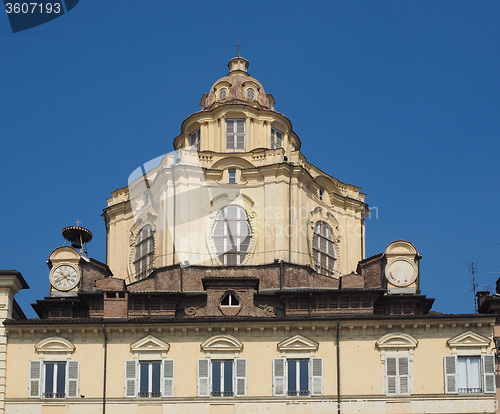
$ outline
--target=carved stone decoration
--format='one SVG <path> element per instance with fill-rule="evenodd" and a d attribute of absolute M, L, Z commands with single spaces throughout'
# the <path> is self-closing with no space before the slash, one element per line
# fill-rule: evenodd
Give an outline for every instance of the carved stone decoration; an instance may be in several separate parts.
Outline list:
<path fill-rule="evenodd" d="M 184 311 L 187 316 L 194 316 L 196 313 L 200 308 L 199 306 L 187 306 Z"/>
<path fill-rule="evenodd" d="M 376 343 L 377 348 L 381 350 L 389 350 L 394 351 L 400 349 L 415 349 L 418 344 L 418 340 L 409 334 L 397 332 L 392 332 L 381 337 Z"/>
<path fill-rule="evenodd" d="M 452 350 L 452 354 L 465 354 L 470 353 L 475 354 L 479 349 L 482 354 L 486 354 L 486 351 L 491 341 L 490 339 L 480 334 L 473 331 L 468 331 L 447 340 L 447 344 Z"/>
<path fill-rule="evenodd" d="M 299 356 L 297 357 L 302 357 L 305 355 L 313 356 L 318 349 L 319 343 L 315 341 L 305 337 L 301 335 L 295 335 L 277 344 L 277 348 L 283 356 L 292 357 Z"/>
<path fill-rule="evenodd" d="M 243 345 L 240 340 L 233 336 L 224 334 L 213 336 L 208 338 L 200 344 L 201 350 L 206 353 L 209 352 L 222 352 L 226 353 L 229 352 L 236 353 L 240 353 L 243 348 Z"/>
<path fill-rule="evenodd" d="M 73 343 L 66 339 L 61 337 L 50 337 L 42 340 L 35 345 L 35 350 L 38 354 L 42 355 L 51 354 L 56 354 L 67 355 L 68 357 L 75 351 L 75 347 Z"/>
<path fill-rule="evenodd" d="M 268 316 L 276 316 L 276 311 L 274 305 L 260 304 L 256 306 L 258 307 L 258 308 L 263 310 L 266 314 Z"/>
<path fill-rule="evenodd" d="M 152 335 L 149 335 L 141 339 L 130 345 L 130 349 L 137 359 L 153 358 L 158 357 L 165 358 L 168 351 L 171 345 Z"/>

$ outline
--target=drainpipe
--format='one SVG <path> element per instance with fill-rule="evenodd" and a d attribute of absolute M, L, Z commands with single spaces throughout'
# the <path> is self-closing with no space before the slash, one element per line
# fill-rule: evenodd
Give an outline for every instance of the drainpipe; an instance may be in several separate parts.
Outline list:
<path fill-rule="evenodd" d="M 283 286 L 284 272 L 284 262 L 282 259 L 280 262 L 280 290 L 283 290 Z"/>
<path fill-rule="evenodd" d="M 179 266 L 180 272 L 180 292 L 183 292 L 183 266 Z"/>
<path fill-rule="evenodd" d="M 292 233 L 291 235 L 292 219 L 291 215 L 292 213 L 291 201 L 292 189 L 292 178 L 294 166 L 294 162 L 290 162 L 290 167 L 289 188 L 289 192 L 288 196 L 289 204 L 288 208 L 289 212 L 288 235 L 289 242 L 288 251 L 288 262 L 291 263 L 291 247 L 292 239 L 291 241 Z"/>
<path fill-rule="evenodd" d="M 103 397 L 102 401 L 103 411 L 102 409 L 103 414 L 107 413 L 106 412 L 106 392 L 107 370 L 107 352 L 108 338 L 107 336 L 105 324 L 103 323 L 102 327 L 104 336 L 104 362 L 103 383 Z"/>
<path fill-rule="evenodd" d="M 341 408 L 340 389 L 341 391 L 340 382 L 340 322 L 338 319 L 336 322 L 336 337 L 337 359 L 337 410 L 338 414 L 342 413 L 341 412 Z"/>

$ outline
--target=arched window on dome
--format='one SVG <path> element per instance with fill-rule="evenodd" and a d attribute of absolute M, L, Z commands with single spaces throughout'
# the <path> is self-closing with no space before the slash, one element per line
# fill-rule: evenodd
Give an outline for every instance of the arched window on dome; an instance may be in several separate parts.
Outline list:
<path fill-rule="evenodd" d="M 193 133 L 190 134 L 189 139 L 189 146 L 192 148 L 198 150 L 196 151 L 200 151 L 200 129 L 196 129 Z"/>
<path fill-rule="evenodd" d="M 154 253 L 154 239 L 152 227 L 150 225 L 146 225 L 141 230 L 138 235 L 135 247 L 135 255 L 133 264 L 136 278 L 141 279 L 149 275 L 153 269 Z"/>
<path fill-rule="evenodd" d="M 212 235 L 217 255 L 222 264 L 230 266 L 241 265 L 244 261 L 250 246 L 252 235 L 251 227 L 245 210 L 239 206 L 232 205 L 222 208 L 218 213 L 213 228 Z"/>
<path fill-rule="evenodd" d="M 271 149 L 275 149 L 282 148 L 283 146 L 283 133 L 273 127 L 271 129 Z"/>
<path fill-rule="evenodd" d="M 322 221 L 318 221 L 316 224 L 313 239 L 313 259 L 317 272 L 324 275 L 330 276 L 334 276 L 334 268 L 336 259 L 335 256 L 335 248 L 333 240 L 333 234 L 329 225 Z"/>

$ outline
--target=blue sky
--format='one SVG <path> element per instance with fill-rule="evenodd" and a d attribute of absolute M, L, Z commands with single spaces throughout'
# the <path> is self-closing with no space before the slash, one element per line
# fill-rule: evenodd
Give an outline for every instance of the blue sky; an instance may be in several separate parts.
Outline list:
<path fill-rule="evenodd" d="M 421 291 L 436 300 L 433 310 L 449 313 L 474 312 L 468 263 L 477 261 L 479 284 L 493 288 L 500 271 L 500 228 L 496 210 L 500 204 L 498 157 L 500 153 L 499 127 L 500 1 L 255 1 L 251 3 L 150 0 L 146 2 L 83 0 L 72 11 L 58 19 L 28 31 L 12 34 L 6 14 L 0 15 L 0 48 L 3 52 L 0 123 L 2 182 L 0 268 L 20 270 L 32 288 L 17 296 L 27 315 L 34 316 L 30 304 L 49 293 L 47 258 L 51 251 L 63 243 L 61 229 L 79 220 L 95 234 L 88 251 L 91 256 L 105 262 L 105 229 L 101 214 L 111 191 L 127 185 L 128 175 L 141 164 L 172 150 L 172 142 L 185 118 L 199 109 L 200 98 L 215 81 L 227 73 L 227 61 L 235 55 L 235 41 L 242 42 L 241 54 L 250 61 L 249 72 L 275 97 L 277 110 L 289 118 L 302 141 L 302 151 L 311 162 L 342 181 L 362 187 L 377 215 L 367 221 L 367 256 L 379 253 L 393 240 L 406 239 L 414 243 L 421 254 Z"/>

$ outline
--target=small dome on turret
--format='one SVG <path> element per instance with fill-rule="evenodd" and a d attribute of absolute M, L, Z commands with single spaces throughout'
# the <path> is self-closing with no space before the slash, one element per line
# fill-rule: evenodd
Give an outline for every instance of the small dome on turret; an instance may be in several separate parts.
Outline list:
<path fill-rule="evenodd" d="M 249 61 L 239 56 L 230 59 L 228 65 L 230 72 L 224 77 L 215 82 L 208 94 L 204 94 L 201 101 L 202 110 L 209 110 L 221 105 L 239 103 L 245 104 L 260 108 L 274 110 L 274 100 L 271 94 L 266 94 L 261 83 L 249 75 L 247 71 L 249 65 Z"/>

